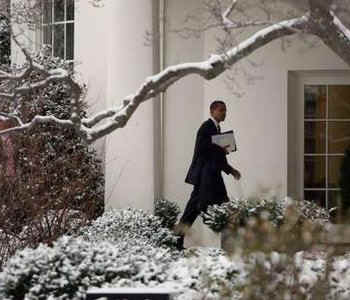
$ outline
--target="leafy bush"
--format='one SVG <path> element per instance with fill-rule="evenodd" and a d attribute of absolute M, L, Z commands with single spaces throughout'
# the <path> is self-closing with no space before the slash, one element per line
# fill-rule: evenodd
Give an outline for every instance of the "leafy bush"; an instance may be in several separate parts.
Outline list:
<path fill-rule="evenodd" d="M 13 246 L 17 245 L 34 247 L 41 242 L 51 243 L 61 235 L 70 231 L 72 223 L 77 224 L 77 220 L 83 225 L 102 214 L 104 207 L 104 178 L 101 162 L 94 149 L 87 145 L 81 137 L 77 135 L 74 129 L 64 128 L 51 124 L 41 124 L 23 133 L 0 139 L 0 207 L 0 228 L 5 233 L 1 237 L 0 243 L 12 246 L 7 252 L 5 248 L 3 253 L 12 253 L 16 250 Z M 36 114 L 46 116 L 51 115 L 64 119 L 69 119 L 72 111 L 71 102 L 72 98 L 69 86 L 61 82 L 51 82 L 49 85 L 37 91 L 18 97 L 18 114 L 24 122 L 29 122 Z M 33 58 L 34 62 L 40 64 L 47 70 L 55 68 L 70 68 L 66 62 L 58 58 L 49 57 L 42 51 Z M 0 110 L 4 112 L 9 112 L 13 103 L 1 98 Z M 41 72 L 35 71 L 31 75 L 31 82 L 18 82 L 22 84 L 43 80 Z M 1 119 L 0 123 L 2 127 L 8 128 L 14 125 L 10 119 Z M 86 116 L 86 106 L 81 102 L 80 113 L 81 117 Z M 73 217 L 73 212 L 80 212 L 79 218 Z M 12 243 L 11 239 L 20 239 L 21 243 Z M 6 89 L 6 81 L 2 81 L 2 88 Z M 6 260 L 8 256 L 2 256 L 2 260 Z"/>
<path fill-rule="evenodd" d="M 180 210 L 179 206 L 175 203 L 165 199 L 157 199 L 155 202 L 155 210 L 154 214 L 160 218 L 162 223 L 162 226 L 171 229 L 173 228 L 177 220 L 177 218 L 180 212 Z"/>

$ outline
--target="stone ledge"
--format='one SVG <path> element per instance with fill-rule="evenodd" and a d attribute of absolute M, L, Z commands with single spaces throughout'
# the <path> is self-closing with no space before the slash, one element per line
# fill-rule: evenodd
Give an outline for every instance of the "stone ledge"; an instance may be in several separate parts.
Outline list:
<path fill-rule="evenodd" d="M 175 297 L 173 296 L 179 292 L 173 290 L 162 288 L 92 288 L 87 291 L 87 300 L 95 300 L 99 299 L 110 300 L 145 300 L 143 299 L 152 300 L 171 300 Z"/>

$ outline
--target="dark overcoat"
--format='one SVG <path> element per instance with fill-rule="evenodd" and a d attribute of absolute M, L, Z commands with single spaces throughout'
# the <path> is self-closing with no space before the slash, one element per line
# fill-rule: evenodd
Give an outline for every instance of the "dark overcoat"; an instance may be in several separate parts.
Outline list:
<path fill-rule="evenodd" d="M 202 123 L 197 133 L 194 152 L 191 164 L 184 182 L 194 185 L 199 188 L 201 210 L 203 210 L 209 205 L 216 204 L 220 204 L 225 201 L 227 201 L 227 193 L 221 173 L 223 170 L 226 174 L 230 174 L 232 167 L 228 164 L 225 150 L 219 146 L 211 142 L 211 136 L 217 134 L 218 130 L 213 120 L 209 119 Z"/>

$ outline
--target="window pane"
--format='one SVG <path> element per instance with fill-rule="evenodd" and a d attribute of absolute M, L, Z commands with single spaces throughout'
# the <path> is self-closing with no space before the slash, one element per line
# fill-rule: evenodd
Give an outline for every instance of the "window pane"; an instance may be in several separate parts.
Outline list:
<path fill-rule="evenodd" d="M 329 118 L 345 118 L 350 119 L 350 86 L 348 85 L 337 85 L 339 86 L 333 85 L 335 86 L 329 86 Z"/>
<path fill-rule="evenodd" d="M 318 153 L 322 153 L 322 154 L 326 152 L 326 143 L 325 139 L 326 131 L 326 123 L 324 122 L 317 122 L 319 121 L 312 122 L 306 121 L 304 124 L 304 137 L 305 135 L 304 149 L 305 153 L 309 154 Z"/>
<path fill-rule="evenodd" d="M 43 44 L 47 44 L 52 45 L 52 26 L 43 26 Z"/>
<path fill-rule="evenodd" d="M 48 24 L 52 22 L 52 0 L 47 0 L 43 2 L 43 22 L 44 24 Z"/>
<path fill-rule="evenodd" d="M 59 57 L 64 58 L 64 24 L 54 25 L 54 56 L 58 56 Z"/>
<path fill-rule="evenodd" d="M 304 89 L 305 105 L 305 118 L 326 118 L 326 86 L 306 85 Z"/>
<path fill-rule="evenodd" d="M 304 187 L 307 188 L 325 188 L 325 157 L 305 156 L 304 159 Z"/>
<path fill-rule="evenodd" d="M 69 23 L 65 26 L 67 26 L 67 30 L 66 43 L 67 43 L 66 48 L 66 59 L 69 60 L 73 60 L 74 58 L 74 23 Z"/>
<path fill-rule="evenodd" d="M 335 207 L 339 207 L 340 209 L 341 201 L 341 196 L 340 191 L 328 191 L 328 207 L 330 208 Z"/>
<path fill-rule="evenodd" d="M 59 22 L 64 21 L 64 4 L 65 0 L 54 0 L 54 18 L 55 22 Z"/>
<path fill-rule="evenodd" d="M 74 20 L 74 0 L 67 0 L 67 20 Z"/>
<path fill-rule="evenodd" d="M 304 193 L 304 200 L 307 201 L 313 202 L 317 204 L 322 207 L 326 207 L 326 191 L 320 191 L 316 190 L 311 191 L 305 190 Z"/>
<path fill-rule="evenodd" d="M 344 157 L 329 157 L 328 160 L 328 184 L 329 188 L 338 188 L 339 186 L 340 172 L 340 168 L 343 161 Z"/>
<path fill-rule="evenodd" d="M 344 153 L 346 148 L 350 145 L 350 122 L 344 122 L 329 122 L 329 135 L 328 139 L 329 153 L 335 153 L 342 154 Z"/>

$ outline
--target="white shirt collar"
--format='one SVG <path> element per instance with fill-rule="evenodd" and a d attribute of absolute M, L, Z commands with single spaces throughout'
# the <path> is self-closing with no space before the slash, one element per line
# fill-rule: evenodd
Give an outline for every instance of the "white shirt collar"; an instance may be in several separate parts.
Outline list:
<path fill-rule="evenodd" d="M 218 128 L 219 123 L 211 116 L 210 117 L 210 118 L 214 123 L 217 128 Z"/>

